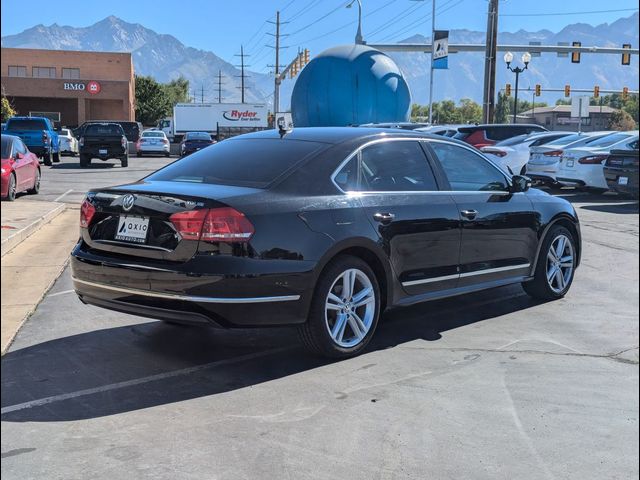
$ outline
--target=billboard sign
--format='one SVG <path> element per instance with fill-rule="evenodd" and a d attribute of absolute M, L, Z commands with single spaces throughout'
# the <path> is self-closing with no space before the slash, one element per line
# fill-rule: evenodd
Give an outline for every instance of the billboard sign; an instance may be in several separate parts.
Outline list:
<path fill-rule="evenodd" d="M 249 104 L 201 103 L 178 103 L 174 108 L 174 126 L 176 132 L 197 131 L 204 131 L 213 132 L 218 127 L 236 127 L 251 128 L 255 127 L 266 128 L 268 124 L 268 110 L 265 104 Z"/>
<path fill-rule="evenodd" d="M 434 35 L 432 57 L 432 65 L 434 69 L 448 69 L 448 39 L 449 31 L 441 30 L 435 30 Z"/>

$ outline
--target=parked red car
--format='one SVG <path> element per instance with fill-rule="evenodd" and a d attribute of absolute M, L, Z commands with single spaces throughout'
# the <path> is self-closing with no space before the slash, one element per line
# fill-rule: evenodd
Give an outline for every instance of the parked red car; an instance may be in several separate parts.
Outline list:
<path fill-rule="evenodd" d="M 483 147 L 494 145 L 496 143 L 520 135 L 548 131 L 544 127 L 534 124 L 488 124 L 484 125 L 473 125 L 458 127 L 458 132 L 452 137 L 463 141 L 479 149 Z"/>
<path fill-rule="evenodd" d="M 29 150 L 20 138 L 16 136 L 2 134 L 1 139 L 1 195 L 3 200 L 13 201 L 18 193 L 25 191 L 30 194 L 37 194 L 40 187 L 41 172 L 39 162 L 37 156 Z"/>

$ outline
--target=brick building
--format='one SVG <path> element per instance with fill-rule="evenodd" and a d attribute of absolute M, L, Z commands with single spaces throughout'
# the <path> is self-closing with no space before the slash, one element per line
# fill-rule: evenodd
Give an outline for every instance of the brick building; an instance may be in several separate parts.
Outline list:
<path fill-rule="evenodd" d="M 589 117 L 581 118 L 571 118 L 571 105 L 557 105 L 546 107 L 536 107 L 535 110 L 529 110 L 519 113 L 517 117 L 517 123 L 535 123 L 543 126 L 549 130 L 560 131 L 578 131 L 578 127 L 577 123 L 581 122 L 580 130 L 584 132 L 605 130 L 609 128 L 610 118 L 612 114 L 616 110 L 608 106 L 589 106 Z"/>
<path fill-rule="evenodd" d="M 126 120 L 130 121 L 135 119 L 134 102 L 135 98 L 134 73 L 131 53 L 88 52 L 32 49 L 1 48 L 1 80 L 3 91 L 19 115 L 44 115 L 65 126 L 74 127 L 88 120 Z"/>

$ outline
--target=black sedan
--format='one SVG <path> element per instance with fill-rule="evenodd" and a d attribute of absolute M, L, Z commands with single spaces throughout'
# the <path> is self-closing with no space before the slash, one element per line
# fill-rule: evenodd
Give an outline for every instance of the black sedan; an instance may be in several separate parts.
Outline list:
<path fill-rule="evenodd" d="M 541 299 L 558 299 L 567 294 L 580 261 L 581 239 L 577 214 L 568 202 L 531 188 L 527 177 L 508 176 L 476 150 L 459 141 L 414 132 L 356 128 L 301 128 L 285 135 L 274 130 L 237 136 L 177 161 L 135 183 L 90 191 L 81 208 L 81 239 L 73 251 L 71 263 L 75 290 L 83 302 L 114 310 L 175 322 L 231 327 L 298 324 L 304 343 L 316 352 L 337 358 L 356 355 L 369 343 L 384 309 L 521 282 L 527 293 Z"/>
<path fill-rule="evenodd" d="M 216 143 L 212 138 L 210 134 L 206 132 L 187 132 L 184 137 L 180 145 L 180 156 L 186 156 Z"/>
<path fill-rule="evenodd" d="M 635 149 L 631 150 L 612 150 L 604 164 L 604 176 L 610 189 L 624 195 L 630 196 L 636 199 L 640 197 L 639 176 L 640 152 L 637 147 L 638 142 L 636 141 Z"/>

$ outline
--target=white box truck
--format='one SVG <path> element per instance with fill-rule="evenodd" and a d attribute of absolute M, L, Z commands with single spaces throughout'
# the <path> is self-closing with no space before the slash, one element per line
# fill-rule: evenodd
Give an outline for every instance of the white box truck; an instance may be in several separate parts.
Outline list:
<path fill-rule="evenodd" d="M 246 104 L 202 103 L 179 103 L 174 106 L 172 118 L 168 118 L 161 121 L 158 128 L 164 131 L 172 142 L 179 142 L 186 132 L 197 131 L 213 134 L 217 132 L 218 127 L 245 127 L 252 128 L 257 127 L 266 128 L 268 124 L 268 110 L 266 105 Z"/>

